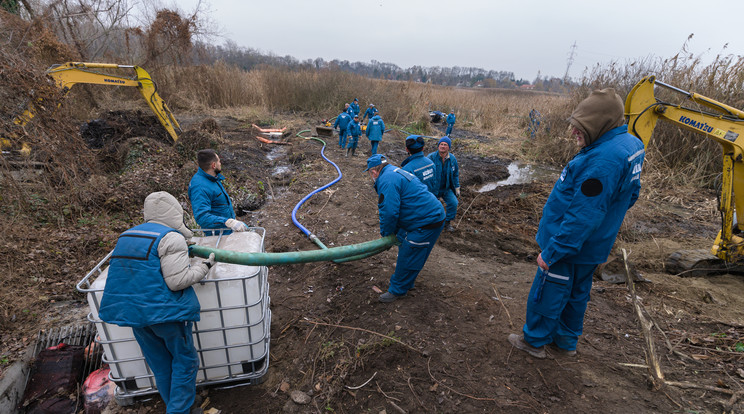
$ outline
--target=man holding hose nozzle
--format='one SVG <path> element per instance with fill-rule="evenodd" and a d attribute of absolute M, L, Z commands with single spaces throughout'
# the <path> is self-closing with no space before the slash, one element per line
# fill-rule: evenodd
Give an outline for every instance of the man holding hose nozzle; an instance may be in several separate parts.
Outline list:
<path fill-rule="evenodd" d="M 413 288 L 416 279 L 423 267 L 443 228 L 445 214 L 442 205 L 423 183 L 412 174 L 388 163 L 384 155 L 377 154 L 368 158 L 366 170 L 375 183 L 374 187 L 378 195 L 378 205 L 381 237 L 396 234 L 400 243 L 395 270 L 391 276 L 388 291 L 379 296 L 379 301 L 386 304 L 406 295 L 408 290 Z"/>
<path fill-rule="evenodd" d="M 243 222 L 236 219 L 232 201 L 221 182 L 226 178 L 221 173 L 222 167 L 220 158 L 213 149 L 202 149 L 197 154 L 197 160 L 199 168 L 192 178 L 188 189 L 188 193 L 195 219 L 199 227 L 203 229 L 217 229 L 226 227 L 232 229 L 223 234 L 228 234 L 232 231 L 243 231 L 248 230 L 248 226 Z M 212 232 L 204 232 L 208 237 Z"/>

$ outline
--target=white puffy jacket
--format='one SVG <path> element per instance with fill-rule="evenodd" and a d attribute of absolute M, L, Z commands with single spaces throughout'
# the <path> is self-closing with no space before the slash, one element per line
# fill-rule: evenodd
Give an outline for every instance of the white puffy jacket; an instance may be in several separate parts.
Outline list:
<path fill-rule="evenodd" d="M 182 290 L 202 280 L 209 271 L 209 267 L 202 262 L 192 268 L 188 254 L 187 238 L 191 238 L 193 234 L 186 226 L 183 221 L 183 209 L 178 200 L 169 193 L 160 191 L 150 194 L 146 199 L 144 205 L 144 222 L 154 222 L 178 230 L 178 232 L 170 232 L 162 238 L 158 248 L 162 272 L 167 286 L 174 291 Z"/>

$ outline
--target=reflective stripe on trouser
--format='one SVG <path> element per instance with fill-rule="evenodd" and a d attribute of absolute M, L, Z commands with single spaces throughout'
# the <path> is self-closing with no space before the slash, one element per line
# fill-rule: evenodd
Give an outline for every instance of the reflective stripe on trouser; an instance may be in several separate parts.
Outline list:
<path fill-rule="evenodd" d="M 575 264 L 559 261 L 551 266 L 543 284 L 541 281 L 542 269 L 538 269 L 531 288 L 526 307 L 526 322 L 523 328 L 524 338 L 531 346 L 538 347 L 552 343 L 565 350 L 575 350 L 578 338 L 582 334 L 584 316 L 590 296 L 593 274 L 597 264 Z M 542 286 L 542 293 L 538 296 L 535 291 Z"/>
<path fill-rule="evenodd" d="M 371 155 L 373 155 L 377 154 L 377 150 L 379 143 L 379 141 L 370 141 L 371 143 Z"/>
<path fill-rule="evenodd" d="M 438 197 L 444 200 L 445 204 L 446 215 L 445 220 L 450 221 L 454 220 L 456 215 L 459 202 L 458 199 L 453 190 L 449 189 L 440 190 Z"/>
<path fill-rule="evenodd" d="M 199 365 L 198 356 L 193 343 L 192 328 L 192 322 L 170 322 L 139 328 L 133 328 L 133 332 L 147 362 L 155 377 L 157 388 L 166 405 L 166 414 L 188 414 L 195 399 L 196 391 L 196 379 Z"/>
<path fill-rule="evenodd" d="M 343 148 L 347 147 L 346 146 L 347 129 L 340 129 L 339 132 L 339 146 Z"/>
<path fill-rule="evenodd" d="M 390 285 L 388 290 L 395 295 L 403 295 L 414 286 L 415 281 L 442 231 L 443 225 L 433 229 L 419 229 L 407 233 L 402 230 L 398 233 L 398 237 L 401 242 L 399 248 L 395 271 L 390 279 Z"/>

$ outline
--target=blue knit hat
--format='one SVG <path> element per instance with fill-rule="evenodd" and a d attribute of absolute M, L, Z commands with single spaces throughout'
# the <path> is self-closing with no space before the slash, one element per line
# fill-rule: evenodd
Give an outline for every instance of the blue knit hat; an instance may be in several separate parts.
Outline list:
<path fill-rule="evenodd" d="M 375 154 L 368 158 L 367 163 L 367 167 L 364 171 L 366 172 L 370 169 L 382 164 L 387 164 L 387 160 L 385 156 L 381 154 Z"/>
<path fill-rule="evenodd" d="M 411 150 L 415 150 L 420 149 L 424 147 L 424 138 L 420 135 L 410 135 L 406 138 L 405 142 L 406 148 L 410 149 Z"/>
<path fill-rule="evenodd" d="M 451 139 L 447 136 L 443 136 L 438 142 L 438 145 L 442 143 L 443 142 L 447 143 L 450 148 L 452 147 Z"/>

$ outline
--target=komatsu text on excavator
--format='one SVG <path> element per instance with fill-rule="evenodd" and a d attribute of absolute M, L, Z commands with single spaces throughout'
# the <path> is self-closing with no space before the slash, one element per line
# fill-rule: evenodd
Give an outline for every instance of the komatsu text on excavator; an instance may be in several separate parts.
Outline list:
<path fill-rule="evenodd" d="M 647 146 L 658 120 L 662 120 L 703 135 L 719 143 L 722 147 L 723 165 L 722 181 L 718 208 L 722 217 L 722 225 L 711 250 L 712 254 L 728 263 L 741 265 L 744 260 L 744 185 L 744 112 L 696 93 L 686 91 L 659 81 L 653 76 L 647 76 L 636 84 L 628 95 L 625 104 L 625 114 L 628 121 L 628 130 L 643 141 Z M 689 105 L 667 103 L 654 96 L 655 86 L 662 87 L 683 95 Z M 695 104 L 696 108 L 691 108 L 690 103 Z M 691 261 L 687 267 L 694 267 Z"/>
<path fill-rule="evenodd" d="M 178 140 L 178 135 L 181 131 L 180 127 L 173 114 L 157 92 L 157 87 L 148 72 L 139 66 L 102 63 L 69 62 L 59 65 L 54 65 L 47 70 L 47 74 L 53 79 L 64 94 L 68 93 L 71 87 L 78 83 L 120 86 L 128 86 L 137 88 L 151 109 L 174 142 Z M 14 122 L 19 125 L 26 125 L 35 115 L 35 103 L 31 103 L 24 113 L 15 118 Z M 104 73 L 98 70 L 116 71 L 129 70 L 134 72 L 132 76 Z M 11 146 L 9 141 L 0 142 L 0 146 Z"/>

